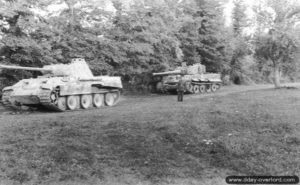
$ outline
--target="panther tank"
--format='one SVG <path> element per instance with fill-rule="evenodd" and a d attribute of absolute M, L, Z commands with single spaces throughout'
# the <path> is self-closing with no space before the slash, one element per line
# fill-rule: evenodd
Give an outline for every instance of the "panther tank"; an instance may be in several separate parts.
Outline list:
<path fill-rule="evenodd" d="M 43 75 L 36 78 L 24 79 L 11 86 L 3 88 L 2 93 L 2 104 L 8 108 L 13 107 L 13 108 L 24 105 L 24 106 L 35 107 L 42 106 L 55 111 L 61 111 L 83 109 L 99 108 L 103 106 L 112 106 L 118 103 L 120 96 L 120 92 L 122 88 L 121 77 L 103 76 L 94 76 L 84 59 L 72 59 L 71 64 L 59 64 L 47 65 L 42 68 L 25 67 L 15 66 L 0 65 L 0 69 L 25 70 L 36 71 L 40 71 Z"/>
<path fill-rule="evenodd" d="M 204 65 L 200 64 L 193 64 L 195 65 L 178 67 L 175 70 L 171 71 L 161 72 L 157 73 L 153 73 L 154 78 L 155 77 L 160 77 L 160 79 L 156 84 L 156 90 L 164 93 L 177 91 L 177 85 L 181 75 L 183 82 L 184 80 L 185 88 L 185 92 L 195 94 L 209 92 L 214 92 L 218 90 L 221 86 L 222 82 L 221 78 L 221 74 L 217 73 L 210 73 L 206 72 L 206 68 Z"/>

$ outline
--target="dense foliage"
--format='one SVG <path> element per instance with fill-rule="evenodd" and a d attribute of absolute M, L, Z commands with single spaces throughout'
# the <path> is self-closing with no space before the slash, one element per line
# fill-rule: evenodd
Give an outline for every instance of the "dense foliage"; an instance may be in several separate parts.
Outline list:
<path fill-rule="evenodd" d="M 136 76 L 153 72 L 171 69 L 185 61 L 188 65 L 200 62 L 207 66 L 208 71 L 220 73 L 231 76 L 232 82 L 240 84 L 259 76 L 270 75 L 270 71 L 261 70 L 257 76 L 257 69 L 269 69 L 264 61 L 268 59 L 264 48 L 269 51 L 266 45 L 270 42 L 264 42 L 263 33 L 257 32 L 252 36 L 245 36 L 243 30 L 255 25 L 249 25 L 246 12 L 246 6 L 243 0 L 233 0 L 232 21 L 232 26 L 225 26 L 224 7 L 225 1 L 192 0 L 174 1 L 165 0 L 161 1 L 124 1 L 116 0 L 98 1 L 90 0 L 86 1 L 64 0 L 51 1 L 47 0 L 0 0 L 0 63 L 27 66 L 40 66 L 53 63 L 66 63 L 75 57 L 85 58 L 89 63 L 95 74 L 121 75 L 125 81 L 130 81 Z M 284 36 L 292 23 L 284 20 L 297 21 L 297 10 L 290 11 L 286 10 L 278 11 L 278 18 L 284 13 L 288 14 L 288 18 L 272 20 L 270 13 L 256 7 L 256 14 L 260 15 L 255 24 L 261 30 L 285 23 L 285 30 L 276 31 Z M 17 71 L 13 73 L 0 73 L 9 79 L 15 80 L 32 74 L 27 72 Z M 285 73 L 290 73 L 291 65 L 282 65 L 281 70 Z M 296 53 L 298 47 L 294 45 L 286 52 L 282 50 L 283 53 Z M 284 37 L 288 40 L 295 40 L 295 37 Z M 293 60 L 289 55 L 284 57 Z M 281 40 L 279 35 L 275 40 Z M 56 7 L 63 7 L 59 11 Z M 285 45 L 281 46 L 286 49 Z"/>
<path fill-rule="evenodd" d="M 297 64 L 297 56 L 299 52 L 298 42 L 299 40 L 298 34 L 299 30 L 296 26 L 299 21 L 299 17 L 297 17 L 300 12 L 300 4 L 295 1 L 284 1 L 267 0 L 266 3 L 272 8 L 273 12 L 268 11 L 259 7 L 256 10 L 259 15 L 260 19 L 258 20 L 259 26 L 259 30 L 254 39 L 255 49 L 255 55 L 254 55 L 258 62 L 258 69 L 268 73 L 276 88 L 280 88 L 280 80 L 282 76 L 286 76 L 293 80 L 300 76 L 295 73 L 299 70 L 296 68 Z M 268 31 L 263 32 L 260 30 L 266 29 L 266 27 Z"/>

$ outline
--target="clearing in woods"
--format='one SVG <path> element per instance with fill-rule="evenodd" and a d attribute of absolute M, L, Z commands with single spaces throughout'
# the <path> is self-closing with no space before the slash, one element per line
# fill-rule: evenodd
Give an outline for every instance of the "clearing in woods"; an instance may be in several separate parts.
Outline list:
<path fill-rule="evenodd" d="M 225 87 L 215 94 L 193 95 L 186 95 L 183 102 L 177 102 L 175 95 L 129 96 L 125 97 L 117 106 L 100 110 L 80 111 L 60 113 L 38 112 L 24 113 L 13 115 L 4 111 L 0 112 L 0 184 L 49 184 L 53 185 L 68 184 L 72 185 L 95 184 L 210 184 L 225 184 L 225 176 L 232 175 L 300 175 L 300 90 L 292 88 L 274 90 L 270 84 L 263 86 L 247 86 Z"/>

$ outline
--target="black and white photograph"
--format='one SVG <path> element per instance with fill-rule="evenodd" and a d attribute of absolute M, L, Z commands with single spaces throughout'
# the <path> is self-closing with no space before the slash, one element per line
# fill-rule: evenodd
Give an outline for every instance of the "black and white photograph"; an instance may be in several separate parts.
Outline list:
<path fill-rule="evenodd" d="M 217 185 L 240 184 L 299 184 L 300 168 L 300 0 L 0 0 L 0 185 Z"/>

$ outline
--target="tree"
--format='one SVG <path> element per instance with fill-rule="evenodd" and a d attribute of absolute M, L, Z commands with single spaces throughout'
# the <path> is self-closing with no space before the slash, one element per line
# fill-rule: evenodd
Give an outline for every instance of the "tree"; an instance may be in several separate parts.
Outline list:
<path fill-rule="evenodd" d="M 265 65 L 269 65 L 272 67 L 273 71 L 273 81 L 276 89 L 280 87 L 280 79 L 281 73 L 285 67 L 286 70 L 290 65 L 295 65 L 294 55 L 297 51 L 298 50 L 298 46 L 292 35 L 289 34 L 271 30 L 268 34 L 263 35 L 257 38 L 256 42 L 256 46 L 255 55 L 259 60 L 264 62 Z"/>
<path fill-rule="evenodd" d="M 246 13 L 246 5 L 245 5 L 243 0 L 237 0 L 233 1 L 233 3 L 234 7 L 232 13 L 232 34 L 230 39 L 232 43 L 232 47 L 233 51 L 232 56 L 230 62 L 230 76 L 232 81 L 236 84 L 238 84 L 245 83 L 246 79 L 245 71 L 243 71 L 243 62 L 242 62 L 245 56 L 249 55 L 250 52 L 248 39 L 243 32 L 249 25 L 248 24 L 248 19 Z"/>
<path fill-rule="evenodd" d="M 31 35 L 41 27 L 47 26 L 39 17 L 35 16 L 31 9 L 31 1 L 20 1 L 17 0 L 13 1 L 0 1 L 0 20 L 2 23 L 0 27 L 2 34 L 0 40 L 0 54 L 2 62 L 16 65 L 31 66 L 40 66 L 51 63 L 55 60 L 51 56 L 50 50 L 51 44 L 47 40 L 43 39 L 36 39 Z M 4 76 L 10 80 L 17 80 L 22 77 L 31 76 L 31 73 L 24 71 L 17 71 L 13 73 L 3 73 L 0 75 Z"/>
<path fill-rule="evenodd" d="M 130 75 L 144 72 L 150 72 L 162 70 L 171 67 L 169 66 L 174 66 L 180 62 L 181 53 L 179 40 L 176 38 L 175 34 L 176 30 L 172 29 L 174 24 L 174 19 L 172 17 L 172 13 L 167 9 L 162 10 L 162 7 L 145 7 L 142 5 L 135 5 L 137 6 L 132 6 L 130 10 L 118 10 L 117 15 L 114 19 L 112 28 L 107 31 L 105 36 L 110 42 L 116 52 L 110 59 L 116 64 L 116 69 L 123 73 Z"/>
<path fill-rule="evenodd" d="M 207 66 L 208 71 L 219 72 L 223 70 L 226 64 L 225 57 L 225 44 L 223 35 L 224 29 L 222 22 L 222 12 L 220 12 L 220 5 L 214 1 L 210 1 L 198 0 L 193 3 L 184 5 L 181 8 L 183 11 L 182 19 L 180 19 L 181 23 L 181 26 L 179 30 L 178 37 L 181 42 L 181 46 L 184 55 L 183 60 L 188 64 L 201 63 Z"/>
<path fill-rule="evenodd" d="M 296 62 L 293 56 L 298 50 L 297 40 L 298 38 L 293 33 L 295 29 L 293 25 L 299 20 L 297 16 L 300 11 L 299 6 L 295 6 L 296 1 L 280 1 L 268 0 L 267 3 L 274 12 L 267 11 L 264 9 L 259 8 L 256 12 L 259 17 L 259 25 L 264 28 L 270 30 L 266 33 L 259 32 L 256 36 L 255 43 L 256 44 L 255 55 L 258 60 L 259 61 L 266 65 L 271 65 L 273 72 L 273 81 L 276 89 L 280 87 L 280 79 L 281 73 L 285 67 L 286 69 L 295 62 Z M 261 31 L 265 29 L 260 28 Z"/>
<path fill-rule="evenodd" d="M 51 1 L 47 0 L 13 0 L 5 0 L 3 4 L 1 0 L 0 27 L 2 33 L 0 43 L 0 55 L 5 57 L 5 62 L 18 65 L 31 66 L 39 66 L 55 63 L 66 63 L 75 57 L 81 57 L 86 59 L 95 74 L 103 74 L 129 76 L 160 71 L 178 66 L 183 60 L 189 64 L 200 62 L 207 66 L 208 71 L 221 71 L 228 67 L 227 46 L 226 38 L 223 37 L 222 11 L 215 1 L 202 0 L 154 1 L 147 0 L 139 1 L 134 0 L 130 6 L 124 6 L 124 1 L 112 0 L 115 11 L 108 12 L 103 9 L 98 1 L 90 0 L 86 1 L 60 0 Z M 48 7 L 54 4 L 63 4 L 66 8 L 55 14 L 48 12 L 44 15 L 39 15 L 34 9 L 49 11 Z M 2 22 L 8 23 L 9 27 L 5 26 Z"/>

